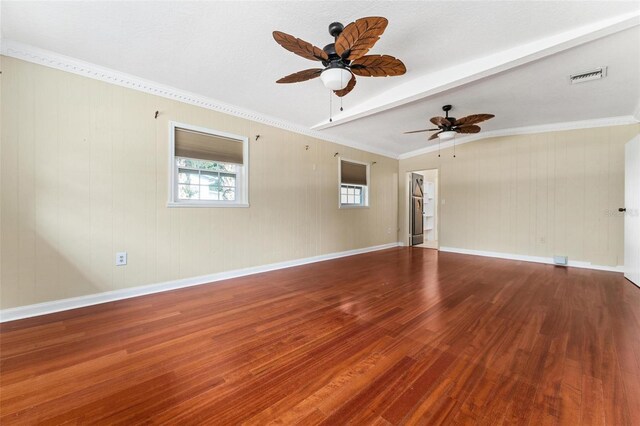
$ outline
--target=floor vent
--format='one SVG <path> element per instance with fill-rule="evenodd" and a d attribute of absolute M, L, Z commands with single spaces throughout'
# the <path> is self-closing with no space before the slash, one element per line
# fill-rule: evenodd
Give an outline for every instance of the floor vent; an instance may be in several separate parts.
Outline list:
<path fill-rule="evenodd" d="M 570 75 L 571 84 L 581 83 L 601 79 L 607 76 L 607 67 L 601 67 L 596 69 L 589 71 L 576 74 Z"/>
<path fill-rule="evenodd" d="M 557 256 L 553 256 L 553 261 L 555 265 L 559 265 L 566 266 L 568 265 L 568 257 L 566 256 L 559 256 L 555 255 Z"/>

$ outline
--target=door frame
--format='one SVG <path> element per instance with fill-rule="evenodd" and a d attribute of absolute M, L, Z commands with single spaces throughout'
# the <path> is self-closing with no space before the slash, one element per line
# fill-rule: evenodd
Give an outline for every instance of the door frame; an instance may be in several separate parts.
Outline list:
<path fill-rule="evenodd" d="M 432 168 L 426 168 L 415 170 L 410 170 L 406 172 L 404 177 L 405 181 L 405 189 L 404 200 L 406 212 L 403 219 L 406 231 L 402 237 L 402 244 L 405 246 L 412 247 L 411 242 L 412 242 L 411 237 L 412 237 L 411 230 L 411 186 L 412 182 L 411 173 L 420 173 L 430 170 L 437 170 L 438 176 L 436 193 L 437 191 L 438 197 L 435 208 L 437 236 L 438 235 L 436 250 L 439 250 L 441 237 L 440 220 L 441 175 L 439 167 L 434 167 Z"/>
<path fill-rule="evenodd" d="M 638 165 L 635 161 L 633 157 L 640 157 L 640 135 L 637 135 L 624 145 L 625 154 L 625 168 L 624 191 L 625 197 L 623 209 L 619 209 L 624 212 L 623 224 L 624 230 L 624 275 L 627 280 L 638 287 L 640 287 L 640 243 L 634 233 L 640 225 L 640 210 L 639 206 L 640 198 L 637 193 L 638 189 L 631 186 L 634 185 L 640 185 Z M 630 170 L 631 163 L 635 166 L 635 170 Z"/>
<path fill-rule="evenodd" d="M 424 194 L 425 178 L 423 174 L 416 173 L 412 173 L 409 194 L 410 192 L 410 200 L 409 202 L 411 210 L 409 222 L 410 228 L 410 245 L 412 246 L 419 245 L 424 243 Z M 422 197 L 416 197 L 415 194 L 416 187 L 419 187 L 422 193 Z M 415 229 L 419 226 L 421 232 L 417 234 L 418 229 Z M 419 199 L 419 211 L 417 211 L 417 205 Z M 417 219 L 419 214 L 419 219 Z"/>

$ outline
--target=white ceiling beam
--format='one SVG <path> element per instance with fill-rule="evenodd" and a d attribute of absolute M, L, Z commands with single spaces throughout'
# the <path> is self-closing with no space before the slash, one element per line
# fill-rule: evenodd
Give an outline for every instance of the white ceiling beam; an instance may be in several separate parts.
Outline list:
<path fill-rule="evenodd" d="M 332 122 L 324 121 L 312 127 L 314 131 L 333 127 L 441 93 L 519 66 L 635 26 L 640 25 L 640 10 L 627 14 L 604 20 L 541 39 L 458 65 L 414 78 L 373 97 L 334 116 Z"/>

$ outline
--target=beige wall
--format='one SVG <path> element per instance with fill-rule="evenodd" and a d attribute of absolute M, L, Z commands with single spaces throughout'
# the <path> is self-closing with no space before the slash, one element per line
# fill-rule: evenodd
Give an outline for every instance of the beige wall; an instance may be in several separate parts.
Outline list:
<path fill-rule="evenodd" d="M 635 125 L 487 139 L 459 146 L 455 160 L 447 149 L 438 160 L 436 152 L 398 161 L 208 110 L 2 56 L 0 175 L 1 196 L 0 213 L 0 308 L 7 308 L 370 246 L 407 240 L 406 171 L 440 168 L 439 205 L 439 241 L 442 246 L 537 256 L 568 255 L 570 259 L 617 266 L 623 263 L 623 222 L 616 209 L 623 204 L 624 143 L 640 132 L 640 125 Z M 250 137 L 250 208 L 167 208 L 168 120 L 183 122 Z M 338 161 L 335 151 L 350 159 L 372 162 L 371 209 L 337 209 Z M 114 266 L 116 251 L 128 251 L 129 263 L 125 268 Z"/>
<path fill-rule="evenodd" d="M 493 138 L 457 146 L 455 159 L 450 149 L 443 150 L 441 159 L 434 152 L 399 161 L 399 194 L 406 194 L 405 172 L 433 168 L 440 168 L 440 217 L 439 240 L 440 246 L 536 256 L 568 255 L 570 260 L 591 262 L 596 265 L 623 265 L 623 217 L 616 211 L 624 202 L 624 144 L 640 131 L 640 125 L 621 126 Z M 399 240 L 407 242 L 408 229 L 407 196 L 401 195 L 399 201 Z"/>
<path fill-rule="evenodd" d="M 17 60 L 2 57 L 1 192 L 1 308 L 7 308 L 234 269 L 395 242 L 397 230 L 397 175 L 398 161 L 163 98 Z M 167 208 L 168 128 L 169 119 L 250 137 L 250 208 Z M 370 209 L 339 209 L 337 205 L 338 166 L 335 152 L 352 159 L 376 163 L 371 169 Z M 127 250 L 129 259 L 126 267 L 115 267 L 115 252 Z M 157 121 L 153 117 L 156 110 L 161 111 Z"/>

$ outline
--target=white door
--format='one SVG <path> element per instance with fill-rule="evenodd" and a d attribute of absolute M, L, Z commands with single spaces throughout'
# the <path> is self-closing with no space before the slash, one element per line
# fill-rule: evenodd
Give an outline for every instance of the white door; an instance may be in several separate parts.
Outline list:
<path fill-rule="evenodd" d="M 624 235 L 624 276 L 636 285 L 640 287 L 640 135 L 625 144 L 625 192 Z"/>

